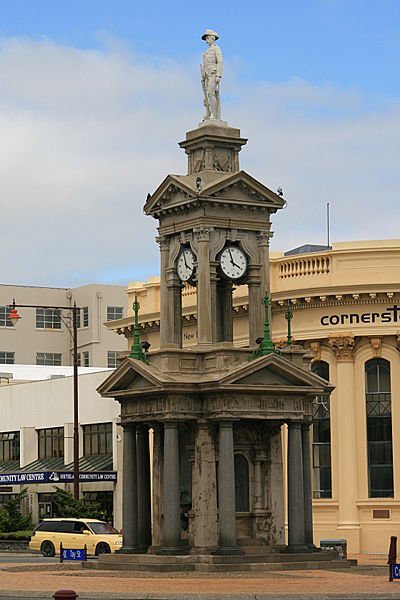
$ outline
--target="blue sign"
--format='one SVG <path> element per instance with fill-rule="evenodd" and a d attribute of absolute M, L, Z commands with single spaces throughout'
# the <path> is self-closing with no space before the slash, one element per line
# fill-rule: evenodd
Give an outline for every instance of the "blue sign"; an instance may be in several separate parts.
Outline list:
<path fill-rule="evenodd" d="M 71 561 L 75 560 L 80 561 L 85 561 L 85 550 L 83 549 L 62 549 L 62 561 L 67 560 Z"/>
<path fill-rule="evenodd" d="M 391 565 L 392 573 L 392 578 L 395 579 L 400 579 L 400 564 L 393 564 Z"/>
<path fill-rule="evenodd" d="M 74 478 L 73 472 L 47 471 L 40 472 L 0 473 L 0 484 L 34 484 L 57 483 L 68 483 L 73 482 Z M 117 481 L 117 472 L 108 472 L 101 471 L 97 472 L 79 472 L 79 482 L 102 482 L 109 481 L 113 482 Z"/>

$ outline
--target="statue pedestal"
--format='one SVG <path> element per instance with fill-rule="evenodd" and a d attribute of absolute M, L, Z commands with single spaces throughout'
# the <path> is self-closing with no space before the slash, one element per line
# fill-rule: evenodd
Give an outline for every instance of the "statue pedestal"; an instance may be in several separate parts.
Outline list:
<path fill-rule="evenodd" d="M 221 127 L 228 127 L 228 122 L 222 120 L 214 119 L 206 119 L 199 123 L 199 127 L 202 127 L 211 125 Z"/>

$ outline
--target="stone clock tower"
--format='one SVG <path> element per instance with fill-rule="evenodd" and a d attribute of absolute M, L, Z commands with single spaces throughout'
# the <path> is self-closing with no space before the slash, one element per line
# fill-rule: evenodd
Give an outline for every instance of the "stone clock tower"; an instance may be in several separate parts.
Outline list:
<path fill-rule="evenodd" d="M 120 402 L 123 434 L 123 546 L 119 554 L 101 557 L 99 568 L 152 568 L 216 570 L 229 564 L 229 555 L 249 568 L 259 553 L 269 556 L 272 550 L 285 550 L 282 561 L 291 553 L 307 553 L 308 561 L 313 552 L 311 498 L 310 431 L 314 396 L 330 394 L 332 386 L 309 370 L 309 358 L 301 348 L 291 345 L 277 353 L 273 351 L 256 358 L 256 339 L 263 336 L 265 310 L 263 299 L 269 288 L 269 242 L 271 235 L 271 216 L 285 204 L 282 198 L 239 168 L 239 153 L 246 141 L 237 129 L 209 116 L 220 109 L 212 78 L 219 84 L 219 71 L 208 67 L 221 54 L 214 44 L 216 33 L 208 29 L 204 37 L 209 45 L 204 65 L 204 88 L 208 118 L 179 144 L 187 154 L 188 168 L 186 175 L 168 175 L 146 202 L 144 211 L 158 221 L 161 287 L 160 349 L 143 356 L 133 353 L 100 385 L 99 393 Z M 232 290 L 238 284 L 248 285 L 248 348 L 234 348 Z M 190 283 L 197 291 L 197 345 L 182 349 L 182 288 Z M 284 462 L 287 461 L 287 502 L 288 536 L 285 540 L 284 482 Z M 288 455 L 282 452 L 282 426 L 287 425 Z"/>
<path fill-rule="evenodd" d="M 249 293 L 249 346 L 254 348 L 256 339 L 263 334 L 263 298 L 269 286 L 269 240 L 272 234 L 270 216 L 284 206 L 284 200 L 239 168 L 239 152 L 246 141 L 238 129 L 209 123 L 187 133 L 186 140 L 180 143 L 188 156 L 188 175 L 168 175 L 146 203 L 144 211 L 159 221 L 159 240 L 161 256 L 160 348 L 182 348 L 181 290 L 185 281 L 195 285 L 197 290 L 197 339 L 199 346 L 205 347 L 216 343 L 233 341 L 232 314 L 232 291 L 235 284 L 247 284 Z"/>

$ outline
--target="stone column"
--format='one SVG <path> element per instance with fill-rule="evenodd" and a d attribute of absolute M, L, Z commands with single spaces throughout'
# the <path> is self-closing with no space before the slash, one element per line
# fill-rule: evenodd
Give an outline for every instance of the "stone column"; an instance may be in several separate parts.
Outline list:
<path fill-rule="evenodd" d="M 195 451 L 193 475 L 193 502 L 194 524 L 194 547 L 193 551 L 197 553 L 205 553 L 209 554 L 216 549 L 218 544 L 217 527 L 217 505 L 216 482 L 216 461 L 214 440 L 210 425 L 210 423 L 204 420 L 198 420 L 195 442 Z"/>
<path fill-rule="evenodd" d="M 217 322 L 217 336 L 216 341 L 222 341 L 233 342 L 233 310 L 232 287 L 232 282 L 223 280 L 221 280 L 218 285 L 217 290 L 217 316 L 216 314 Z"/>
<path fill-rule="evenodd" d="M 219 534 L 219 547 L 216 552 L 219 554 L 239 554 L 241 553 L 237 546 L 236 533 L 236 512 L 235 489 L 234 455 L 233 432 L 233 421 L 219 421 L 219 450 L 218 473 L 218 492 Z"/>
<path fill-rule="evenodd" d="M 123 429 L 123 497 L 122 501 L 123 521 L 123 545 L 119 552 L 124 553 L 136 553 L 141 551 L 138 542 L 138 508 L 137 485 L 137 464 L 136 441 L 136 424 L 128 423 L 122 425 Z"/>
<path fill-rule="evenodd" d="M 181 545 L 180 492 L 179 461 L 178 423 L 166 421 L 164 424 L 164 462 L 163 485 L 163 511 L 164 515 L 163 528 L 163 545 L 158 553 L 172 555 L 184 553 L 184 549 Z"/>
<path fill-rule="evenodd" d="M 154 553 L 162 546 L 162 496 L 163 484 L 162 480 L 163 476 L 163 430 L 161 425 L 157 423 L 152 425 L 153 431 L 153 459 L 152 496 L 152 547 L 150 551 Z"/>
<path fill-rule="evenodd" d="M 305 519 L 304 523 L 305 533 L 305 542 L 308 547 L 315 548 L 313 541 L 313 530 L 312 507 L 312 476 L 311 453 L 311 439 L 310 430 L 311 424 L 307 423 L 302 425 L 302 440 L 303 462 L 303 474 L 304 496 L 304 515 Z"/>
<path fill-rule="evenodd" d="M 160 347 L 161 349 L 169 345 L 170 341 L 169 307 L 168 297 L 167 274 L 169 255 L 169 239 L 164 236 L 156 238 L 160 248 Z"/>
<path fill-rule="evenodd" d="M 212 310 L 210 267 L 209 245 L 210 229 L 207 227 L 199 226 L 194 228 L 194 233 L 197 237 L 198 247 L 197 258 L 197 335 L 198 345 L 213 343 Z"/>
<path fill-rule="evenodd" d="M 263 337 L 264 327 L 263 306 L 262 299 L 265 294 L 265 290 L 261 291 L 259 274 L 260 270 L 260 266 L 249 266 L 248 277 L 248 310 L 249 332 L 249 347 L 253 348 L 257 346 L 256 341 L 257 338 Z"/>
<path fill-rule="evenodd" d="M 266 290 L 270 291 L 270 282 L 269 259 L 269 249 L 270 241 L 273 236 L 273 232 L 269 231 L 259 231 L 257 235 L 260 257 L 261 268 L 260 273 L 260 284 L 262 296 L 266 295 L 265 294 Z"/>
<path fill-rule="evenodd" d="M 145 551 L 151 544 L 151 517 L 150 494 L 150 467 L 149 444 L 149 434 L 148 427 L 144 425 L 139 425 L 137 429 L 137 478 L 138 500 L 138 545 Z"/>
<path fill-rule="evenodd" d="M 303 476 L 302 435 L 300 422 L 288 422 L 288 480 L 287 484 L 288 490 L 288 552 L 303 552 L 306 550 L 304 525 L 305 521 L 304 512 L 304 495 Z"/>
<path fill-rule="evenodd" d="M 337 391 L 333 399 L 332 408 L 332 413 L 335 412 L 336 417 L 338 469 L 337 467 L 338 482 L 339 516 L 338 525 L 339 535 L 348 540 L 348 547 L 350 551 L 356 553 L 360 552 L 360 527 L 357 504 L 358 495 L 357 478 L 357 455 L 358 451 L 355 433 L 357 426 L 355 399 L 354 360 L 355 341 L 352 336 L 331 338 L 327 341 L 336 355 L 337 363 L 337 376 L 336 381 Z"/>

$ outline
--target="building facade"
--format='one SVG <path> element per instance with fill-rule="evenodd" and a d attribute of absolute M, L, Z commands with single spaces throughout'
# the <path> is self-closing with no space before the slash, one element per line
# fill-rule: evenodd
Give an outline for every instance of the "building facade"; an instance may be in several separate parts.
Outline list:
<path fill-rule="evenodd" d="M 37 523 L 41 518 L 54 516 L 53 497 L 57 486 L 72 492 L 73 486 L 73 405 L 72 398 L 73 378 L 67 367 L 29 367 L 29 372 L 20 366 L 11 366 L 14 384 L 0 385 L 0 402 L 2 410 L 0 437 L 0 505 L 26 487 L 27 493 L 25 511 L 31 513 L 33 523 Z M 116 403 L 99 397 L 95 389 L 111 371 L 106 369 L 99 370 L 79 368 L 79 445 L 80 497 L 89 503 L 93 501 L 100 503 L 105 518 L 121 529 L 121 479 L 118 475 L 118 467 L 122 462 L 121 442 L 122 432 L 119 423 L 119 411 Z"/>
<path fill-rule="evenodd" d="M 272 255 L 270 259 L 270 283 L 272 295 L 272 334 L 277 347 L 283 346 L 287 336 L 287 305 L 294 317 L 291 322 L 294 341 L 313 353 L 312 370 L 336 386 L 330 398 L 318 397 L 314 400 L 312 454 L 314 539 L 316 543 L 325 538 L 346 538 L 351 552 L 386 552 L 390 536 L 400 527 L 400 420 L 398 416 L 400 408 L 400 240 L 336 243 L 332 248 L 304 254 L 304 247 L 285 255 Z M 158 278 L 152 278 L 148 282 L 131 284 L 128 288 L 129 306 L 137 293 L 140 306 L 141 339 L 151 343 L 150 351 L 159 348 L 160 295 Z M 233 338 L 236 346 L 245 347 L 252 345 L 249 341 L 247 286 L 237 286 L 233 298 Z M 196 287 L 185 285 L 182 295 L 182 332 L 184 348 L 196 345 Z M 131 345 L 133 332 L 133 316 L 129 313 L 125 319 L 107 323 L 110 329 L 126 336 Z M 286 432 L 282 430 L 284 448 Z"/>
<path fill-rule="evenodd" d="M 28 286 L 7 285 L 0 286 L 0 369 L 7 370 L 6 365 L 17 364 L 55 366 L 72 364 L 72 342 L 67 326 L 71 324 L 71 312 L 44 308 L 30 309 L 18 309 L 22 317 L 17 327 L 7 318 L 10 312 L 9 306 L 15 298 L 16 304 L 52 306 L 72 306 L 74 302 L 81 308 L 78 314 L 78 361 L 81 366 L 100 366 L 114 368 L 117 364 L 118 352 L 125 349 L 124 344 L 103 325 L 106 321 L 123 317 L 126 313 L 126 296 L 124 286 L 96 284 L 86 285 L 71 289 Z"/>

